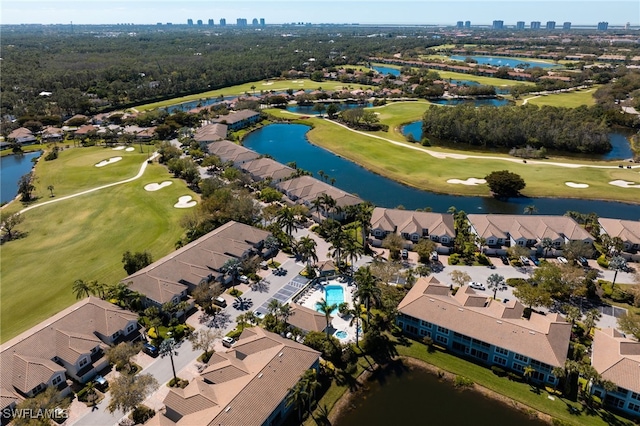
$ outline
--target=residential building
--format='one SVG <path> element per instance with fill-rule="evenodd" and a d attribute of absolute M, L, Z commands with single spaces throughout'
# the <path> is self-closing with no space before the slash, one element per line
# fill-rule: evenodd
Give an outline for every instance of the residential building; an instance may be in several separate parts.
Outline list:
<path fill-rule="evenodd" d="M 602 21 L 597 24 L 597 30 L 606 31 L 608 28 L 608 22 L 606 22 Z"/>
<path fill-rule="evenodd" d="M 219 123 L 214 123 L 203 126 L 197 129 L 194 135 L 194 138 L 200 145 L 223 140 L 227 138 L 228 125 Z"/>
<path fill-rule="evenodd" d="M 109 364 L 104 352 L 109 346 L 124 341 L 138 340 L 140 336 L 137 315 L 110 303 L 94 297 L 88 297 L 34 327 L 0 346 L 0 412 L 7 407 L 11 408 L 27 397 L 32 397 L 50 386 L 54 386 L 64 395 L 71 393 L 67 377 L 84 384 L 91 379 Z"/>
<path fill-rule="evenodd" d="M 470 29 L 471 27 L 471 21 L 467 21 L 469 20 L 465 21 L 465 29 Z"/>
<path fill-rule="evenodd" d="M 456 28 L 460 29 L 464 28 L 464 22 L 462 21 L 457 21 L 456 26 Z"/>
<path fill-rule="evenodd" d="M 449 247 L 453 242 L 455 238 L 454 220 L 452 215 L 448 214 L 429 212 L 420 212 L 408 210 L 391 209 L 376 207 L 372 213 L 371 222 L 371 234 L 372 240 L 371 244 L 378 247 L 382 245 L 382 241 L 389 233 L 395 233 L 401 236 L 405 241 L 405 248 L 411 248 L 423 238 L 427 238 L 442 245 L 439 251 L 442 253 L 450 253 Z"/>
<path fill-rule="evenodd" d="M 530 29 L 535 30 L 539 30 L 541 27 L 541 22 L 539 21 L 531 21 L 530 25 Z"/>
<path fill-rule="evenodd" d="M 210 143 L 207 147 L 209 154 L 218 156 L 223 162 L 232 162 L 234 166 L 238 167 L 245 163 L 259 158 L 261 156 L 256 152 L 230 141 L 224 140 L 216 142 Z"/>
<path fill-rule="evenodd" d="M 208 26 L 214 26 L 214 19 L 208 19 Z"/>
<path fill-rule="evenodd" d="M 291 310 L 291 314 L 288 318 L 287 321 L 289 325 L 296 327 L 306 333 L 311 331 L 324 332 L 327 325 L 326 318 L 324 314 L 304 306 L 293 303 L 290 304 Z M 329 323 L 331 325 L 331 317 Z"/>
<path fill-rule="evenodd" d="M 332 197 L 336 201 L 336 206 L 344 210 L 345 207 L 359 204 L 364 201 L 360 198 L 310 176 L 301 176 L 299 177 L 284 181 L 276 184 L 276 188 L 285 194 L 292 201 L 306 206 L 309 208 L 313 208 L 313 203 L 321 194 L 326 194 Z M 329 216 L 336 218 L 340 218 L 344 217 L 344 213 L 329 212 Z M 321 212 L 326 215 L 328 212 Z"/>
<path fill-rule="evenodd" d="M 258 181 L 269 179 L 273 184 L 278 183 L 292 176 L 295 171 L 293 168 L 284 165 L 270 158 L 265 157 L 249 161 L 241 165 L 240 168 L 251 176 L 253 180 Z"/>
<path fill-rule="evenodd" d="M 567 21 L 563 23 L 563 30 L 570 30 L 571 28 L 572 23 L 568 21 Z"/>
<path fill-rule="evenodd" d="M 544 383 L 556 384 L 558 379 L 552 373 L 553 368 L 563 366 L 567 357 L 571 332 L 571 324 L 567 322 L 557 313 L 544 315 L 532 312 L 529 319 L 523 318 L 524 306 L 518 301 L 501 302 L 484 295 L 478 294 L 468 286 L 461 286 L 453 296 L 449 285 L 443 285 L 434 276 L 418 280 L 398 306 L 398 315 L 396 321 L 404 333 L 416 338 L 430 337 L 436 345 L 440 345 L 457 354 L 489 366 L 493 365 L 522 374 L 526 366 L 532 366 L 535 370 L 531 377 L 533 381 Z"/>
<path fill-rule="evenodd" d="M 225 18 L 221 18 L 220 21 L 220 26 L 224 27 L 225 25 L 226 27 L 226 20 Z"/>
<path fill-rule="evenodd" d="M 263 28 L 266 24 L 265 18 L 260 18 L 260 26 L 263 26 Z"/>
<path fill-rule="evenodd" d="M 494 20 L 492 25 L 492 29 L 496 30 L 500 30 L 504 28 L 504 21 L 500 20 Z"/>
<path fill-rule="evenodd" d="M 199 19 L 197 21 L 197 25 L 200 26 L 204 25 L 203 24 L 203 20 Z"/>
<path fill-rule="evenodd" d="M 516 29 L 519 30 L 524 30 L 525 28 L 525 22 L 523 21 L 518 21 L 516 24 Z"/>
<path fill-rule="evenodd" d="M 257 18 L 253 18 L 252 23 L 253 26 L 258 26 L 259 24 L 259 22 Z"/>
<path fill-rule="evenodd" d="M 243 27 L 247 26 L 247 19 L 245 18 L 237 18 L 237 23 L 236 25 L 240 27 Z"/>
<path fill-rule="evenodd" d="M 554 249 L 552 254 L 559 255 L 561 246 L 572 241 L 581 241 L 586 244 L 593 244 L 593 237 L 572 218 L 565 216 L 521 215 L 479 214 L 469 214 L 468 219 L 470 223 L 472 232 L 484 240 L 487 247 L 484 253 L 500 255 L 505 254 L 507 248 L 516 245 L 530 248 L 540 254 L 543 250 L 541 243 L 542 239 L 549 238 L 553 241 Z"/>
<path fill-rule="evenodd" d="M 165 409 L 146 423 L 150 426 L 183 425 L 195 426 L 202 425 L 241 425 L 245 426 L 278 425 L 284 422 L 293 407 L 286 404 L 286 397 L 307 370 L 318 369 L 320 353 L 308 347 L 257 327 L 245 328 L 237 342 L 227 352 L 215 352 L 198 377 L 192 380 L 185 389 L 171 388 L 164 401 Z"/>
<path fill-rule="evenodd" d="M 601 227 L 600 231 L 603 234 L 607 234 L 611 237 L 617 237 L 621 239 L 623 243 L 623 251 L 622 255 L 628 259 L 640 260 L 640 221 L 635 221 L 607 218 L 599 218 L 598 220 Z"/>
<path fill-rule="evenodd" d="M 177 303 L 187 298 L 188 293 L 200 284 L 217 280 L 226 284 L 231 278 L 225 276 L 222 267 L 229 259 L 236 259 L 243 260 L 255 255 L 262 255 L 264 241 L 271 233 L 254 227 L 233 221 L 230 221 L 207 234 L 125 278 L 122 282 L 127 284 L 131 290 L 145 295 L 145 305 L 161 307 L 165 303 L 170 302 Z"/>
<path fill-rule="evenodd" d="M 187 21 L 187 25 L 189 26 L 193 26 L 193 19 L 188 19 Z"/>
<path fill-rule="evenodd" d="M 226 115 L 222 115 L 215 119 L 211 120 L 214 123 L 219 123 L 226 124 L 231 131 L 236 131 L 247 127 L 260 121 L 260 114 L 252 110 L 246 109 L 243 110 L 232 112 Z"/>
<path fill-rule="evenodd" d="M 546 24 L 546 29 L 549 30 L 555 30 L 556 22 L 554 21 L 547 21 Z"/>
<path fill-rule="evenodd" d="M 19 144 L 23 145 L 36 143 L 37 139 L 29 129 L 24 127 L 21 127 L 15 130 L 14 130 L 7 136 L 7 140 Z"/>
<path fill-rule="evenodd" d="M 595 329 L 592 350 L 592 365 L 603 379 L 610 381 L 618 386 L 616 391 L 608 391 L 594 383 L 590 391 L 595 395 L 603 398 L 605 404 L 636 417 L 640 416 L 640 342 L 628 338 L 613 328 Z"/>

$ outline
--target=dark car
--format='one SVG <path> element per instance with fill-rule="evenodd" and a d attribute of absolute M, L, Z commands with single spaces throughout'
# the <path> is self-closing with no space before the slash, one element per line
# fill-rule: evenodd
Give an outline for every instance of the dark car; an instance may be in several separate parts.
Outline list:
<path fill-rule="evenodd" d="M 502 255 L 504 256 L 500 256 L 500 258 L 503 264 L 505 265 L 509 265 L 509 258 L 508 260 L 507 256 Z"/>
<path fill-rule="evenodd" d="M 404 248 L 401 252 L 401 255 L 403 259 L 408 259 L 408 251 L 405 249 Z"/>
<path fill-rule="evenodd" d="M 579 256 L 578 261 L 583 267 L 589 267 L 587 259 L 584 257 L 580 257 Z"/>
<path fill-rule="evenodd" d="M 532 255 L 531 254 L 530 259 L 533 263 L 535 266 L 539 266 L 540 261 L 539 260 L 535 255 Z"/>
<path fill-rule="evenodd" d="M 145 343 L 142 348 L 143 352 L 153 357 L 154 357 L 158 356 L 159 352 L 157 347 L 149 343 Z"/>
<path fill-rule="evenodd" d="M 95 377 L 93 381 L 94 381 L 95 387 L 104 392 L 108 387 L 108 382 L 103 376 L 99 375 Z"/>

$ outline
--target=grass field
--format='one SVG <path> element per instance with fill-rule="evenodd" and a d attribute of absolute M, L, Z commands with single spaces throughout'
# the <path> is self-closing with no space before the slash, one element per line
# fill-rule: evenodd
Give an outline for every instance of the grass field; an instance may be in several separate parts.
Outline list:
<path fill-rule="evenodd" d="M 25 220 L 18 228 L 28 236 L 3 244 L 1 254 L 2 268 L 0 274 L 0 338 L 4 342 L 75 302 L 71 287 L 75 279 L 96 280 L 106 283 L 115 283 L 126 276 L 121 261 L 124 251 L 150 251 L 156 260 L 174 250 L 175 243 L 184 232 L 178 223 L 186 210 L 173 208 L 179 196 L 188 195 L 198 198 L 181 180 L 173 179 L 163 166 L 155 164 L 149 166 L 142 177 L 138 180 L 24 212 Z M 66 193 L 79 192 L 71 189 L 88 186 L 98 186 L 109 178 L 113 181 L 135 176 L 146 154 L 124 153 L 119 155 L 131 154 L 133 161 L 121 170 L 114 169 L 103 177 L 93 174 L 93 162 L 105 152 L 103 148 L 78 148 L 62 152 L 58 161 L 38 163 L 35 170 L 38 176 L 59 175 L 55 187 Z M 145 184 L 170 180 L 174 184 L 155 192 L 148 192 L 143 189 Z M 88 163 L 90 178 L 81 176 Z M 123 161 L 104 167 L 103 174 L 110 167 L 127 162 Z M 69 171 L 61 175 L 53 171 L 58 168 Z M 14 209 L 21 204 L 13 202 L 9 207 Z M 35 186 L 44 186 L 45 192 L 47 184 L 42 181 Z"/>
<path fill-rule="evenodd" d="M 587 106 L 595 105 L 595 99 L 593 96 L 598 87 L 593 87 L 593 88 L 577 90 L 565 93 L 553 94 L 536 97 L 530 97 L 526 94 L 523 99 L 519 100 L 518 103 L 520 105 L 529 97 L 528 103 L 535 105 L 543 106 L 543 105 L 560 107 L 573 108 L 584 105 Z"/>
<path fill-rule="evenodd" d="M 336 81 L 326 81 L 318 82 L 307 79 L 300 79 L 298 80 L 269 80 L 247 83 L 222 89 L 215 90 L 153 103 L 137 106 L 134 108 L 139 111 L 144 111 L 171 106 L 180 103 L 205 99 L 220 96 L 233 96 L 237 95 L 259 93 L 262 91 L 286 91 L 287 89 L 300 90 L 314 90 L 318 89 L 331 90 L 338 90 L 346 87 L 361 88 L 369 88 L 372 86 L 355 84 L 351 85 Z M 367 67 L 356 67 L 364 70 Z"/>
<path fill-rule="evenodd" d="M 474 177 L 480 178 L 496 170 L 509 170 L 522 176 L 528 186 L 523 191 L 524 195 L 532 197 L 568 197 L 597 199 L 638 202 L 638 194 L 636 189 L 623 189 L 607 184 L 611 180 L 621 179 L 638 182 L 638 170 L 589 168 L 580 168 L 578 177 L 575 170 L 551 165 L 515 162 L 488 158 L 448 159 L 439 159 L 425 152 L 414 150 L 419 145 L 406 143 L 407 147 L 394 145 L 382 140 L 348 130 L 326 120 L 312 118 L 306 121 L 313 123 L 314 127 L 307 135 L 312 142 L 361 165 L 376 173 L 417 188 L 443 193 L 462 195 L 489 196 L 489 190 L 485 185 L 473 186 L 449 184 L 445 182 L 451 178 L 463 179 Z M 374 109 L 383 117 L 382 109 L 390 108 L 384 113 L 394 117 L 382 119 L 394 122 L 409 120 L 394 110 L 404 111 L 408 108 L 415 108 L 414 114 L 420 114 L 420 107 L 414 107 L 412 103 L 405 103 Z M 568 180 L 581 183 L 588 183 L 590 187 L 587 193 L 567 187 L 564 182 Z M 461 150 L 455 151 L 451 149 L 427 148 L 435 152 L 463 154 L 464 145 Z M 561 159 L 568 163 L 611 164 L 611 163 Z M 389 139 L 402 140 L 398 134 L 377 132 Z M 490 154 L 494 157 L 514 159 L 505 154 Z M 293 117 L 281 111 L 269 110 L 286 117 Z"/>

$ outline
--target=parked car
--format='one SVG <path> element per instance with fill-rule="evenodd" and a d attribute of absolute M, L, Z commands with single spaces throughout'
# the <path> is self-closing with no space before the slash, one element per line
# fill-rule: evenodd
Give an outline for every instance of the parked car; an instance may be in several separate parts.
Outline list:
<path fill-rule="evenodd" d="M 528 258 L 524 256 L 520 256 L 519 260 L 523 265 L 528 266 L 530 265 L 529 259 Z"/>
<path fill-rule="evenodd" d="M 281 267 L 279 267 L 274 270 L 273 274 L 276 275 L 280 276 L 285 275 L 287 274 L 287 270 Z"/>
<path fill-rule="evenodd" d="M 214 304 L 223 308 L 227 307 L 227 303 L 225 299 L 219 296 L 219 297 L 214 298 L 213 301 Z"/>
<path fill-rule="evenodd" d="M 159 352 L 157 347 L 149 343 L 145 343 L 143 346 L 142 351 L 148 355 L 154 357 L 158 356 Z"/>
<path fill-rule="evenodd" d="M 535 255 L 531 255 L 530 258 L 530 259 L 535 266 L 539 266 L 540 261 L 539 260 Z"/>
<path fill-rule="evenodd" d="M 490 268 L 488 269 L 496 269 L 496 266 L 492 263 L 486 267 Z"/>
<path fill-rule="evenodd" d="M 505 265 L 509 265 L 509 261 L 508 257 L 503 255 L 504 256 L 500 256 L 500 258 L 503 264 Z"/>
<path fill-rule="evenodd" d="M 504 300 L 503 298 L 503 303 L 507 303 L 511 300 L 510 299 L 506 298 Z"/>
<path fill-rule="evenodd" d="M 439 260 L 437 251 L 433 251 L 430 256 L 430 260 L 434 262 L 435 262 Z"/>
<path fill-rule="evenodd" d="M 578 261 L 583 267 L 589 267 L 587 259 L 584 257 L 580 257 L 579 256 Z"/>
<path fill-rule="evenodd" d="M 231 337 L 227 336 L 226 336 L 222 338 L 222 342 L 223 346 L 229 348 L 235 343 L 235 339 Z"/>
<path fill-rule="evenodd" d="M 406 249 L 402 249 L 401 252 L 402 259 L 408 259 L 408 251 Z"/>
<path fill-rule="evenodd" d="M 486 290 L 485 286 L 481 283 L 477 282 L 471 282 L 467 285 L 472 288 L 478 290 Z"/>
<path fill-rule="evenodd" d="M 568 262 L 568 260 L 566 258 L 561 256 L 557 258 L 558 262 L 559 262 L 563 264 L 567 264 Z"/>
<path fill-rule="evenodd" d="M 249 279 L 246 275 L 242 275 L 239 277 L 239 281 L 243 283 L 247 284 L 249 283 Z"/>
<path fill-rule="evenodd" d="M 96 388 L 103 392 L 107 389 L 108 385 L 108 382 L 103 376 L 99 375 L 93 379 Z"/>

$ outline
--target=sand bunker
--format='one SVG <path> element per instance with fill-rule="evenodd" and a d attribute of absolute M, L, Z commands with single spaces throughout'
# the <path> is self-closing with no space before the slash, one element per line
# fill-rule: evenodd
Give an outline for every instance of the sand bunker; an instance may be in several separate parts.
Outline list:
<path fill-rule="evenodd" d="M 447 180 L 447 183 L 454 184 L 461 184 L 471 186 L 473 186 L 486 183 L 486 179 L 473 178 L 469 178 L 465 180 L 455 179 L 451 179 Z"/>
<path fill-rule="evenodd" d="M 119 161 L 122 160 L 122 157 L 113 157 L 107 160 L 104 160 L 94 165 L 97 167 L 102 167 Z"/>
<path fill-rule="evenodd" d="M 153 183 L 145 185 L 144 188 L 147 191 L 156 191 L 168 186 L 169 186 L 173 183 L 170 181 L 163 181 L 163 182 L 159 184 L 157 183 Z"/>
<path fill-rule="evenodd" d="M 637 184 L 634 182 L 622 180 L 613 180 L 615 181 L 610 181 L 609 184 L 623 188 L 640 188 L 640 184 Z"/>
<path fill-rule="evenodd" d="M 179 197 L 178 202 L 173 206 L 176 208 L 188 208 L 193 207 L 198 203 L 194 200 L 192 200 L 192 196 L 183 196 Z"/>
<path fill-rule="evenodd" d="M 122 150 L 126 148 L 123 146 L 117 146 L 111 149 L 114 150 Z"/>
<path fill-rule="evenodd" d="M 292 83 L 297 83 L 295 84 L 300 83 L 304 83 L 304 80 L 293 80 Z"/>
<path fill-rule="evenodd" d="M 580 183 L 569 182 L 565 182 L 565 185 L 572 188 L 588 188 L 589 186 L 588 184 Z"/>
<path fill-rule="evenodd" d="M 261 84 L 267 86 L 269 85 L 271 85 L 274 83 L 272 82 L 266 82 L 264 83 Z"/>
<path fill-rule="evenodd" d="M 125 151 L 130 152 L 135 150 L 135 148 L 133 147 L 127 147 L 125 150 Z"/>

